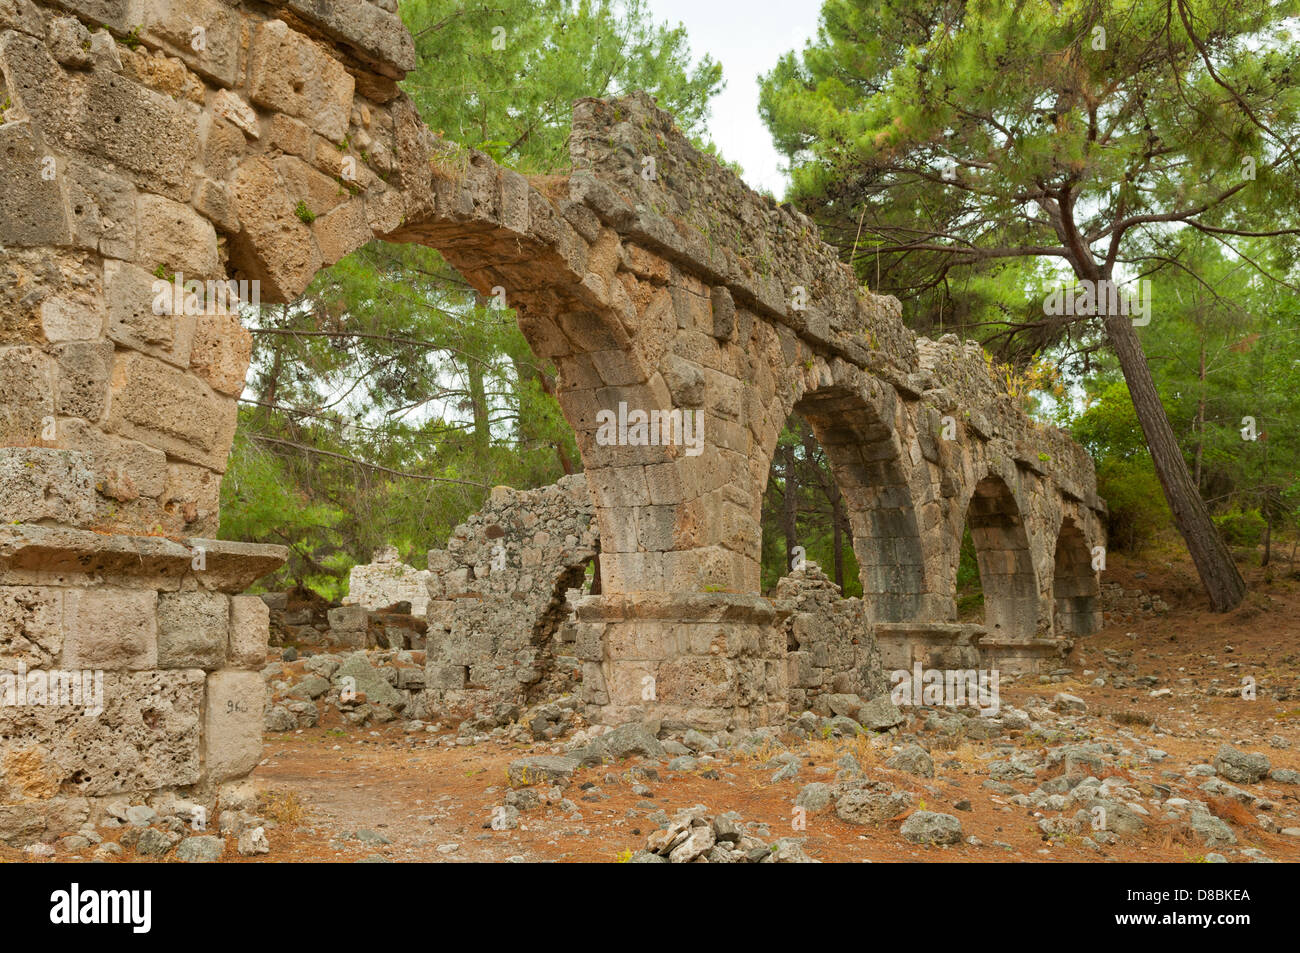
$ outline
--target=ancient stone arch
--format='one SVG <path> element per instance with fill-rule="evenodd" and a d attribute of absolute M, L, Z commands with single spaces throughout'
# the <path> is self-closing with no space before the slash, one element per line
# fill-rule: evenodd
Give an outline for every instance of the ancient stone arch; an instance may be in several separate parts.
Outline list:
<path fill-rule="evenodd" d="M 969 504 L 967 519 L 975 546 L 985 601 L 986 626 L 994 636 L 1021 641 L 1033 638 L 1038 630 L 1038 587 L 1021 510 L 1011 490 L 1001 478 L 992 476 L 982 479 L 976 486 Z"/>
<path fill-rule="evenodd" d="M 1101 628 L 1100 587 L 1096 571 L 1092 568 L 1093 558 L 1087 539 L 1074 516 L 1066 516 L 1062 520 L 1056 543 L 1054 558 L 1053 594 L 1055 602 L 1054 630 L 1059 636 L 1091 634 Z"/>
<path fill-rule="evenodd" d="M 558 367 L 560 405 L 576 433 L 599 527 L 602 592 L 579 603 L 575 653 L 583 660 L 583 696 L 593 715 L 610 722 L 649 714 L 708 727 L 768 723 L 783 716 L 788 703 L 784 640 L 771 603 L 758 595 L 760 500 L 778 430 L 795 407 L 808 414 L 852 503 L 854 542 L 882 640 L 904 646 L 948 637 L 955 619 L 951 588 L 966 503 L 991 473 L 1014 492 L 1035 580 L 1033 644 L 1051 635 L 1058 526 L 1067 514 L 1088 547 L 1103 543 L 1092 462 L 1064 433 L 1034 425 L 994 383 L 976 346 L 917 338 L 901 323 L 899 302 L 867 292 L 803 214 L 758 195 L 688 141 L 646 96 L 574 104 L 570 171 L 535 182 L 431 134 L 396 83 L 415 64 L 414 45 L 387 0 L 56 0 L 0 2 L 0 519 L 0 657 L 4 664 L 102 668 L 116 681 L 112 713 L 79 748 L 28 758 L 20 774 L 7 768 L 5 804 L 180 785 L 212 786 L 248 772 L 260 752 L 264 606 L 238 593 L 285 558 L 282 548 L 215 541 L 219 492 L 251 348 L 236 312 L 190 281 L 255 280 L 263 303 L 292 299 L 319 270 L 376 237 L 436 246 L 481 294 L 502 288 L 532 349 Z M 627 410 L 697 412 L 701 446 L 600 440 L 600 415 Z M 33 752 L 60 727 L 32 715 L 8 730 L 12 751 Z M 159 760 L 144 711 L 167 711 L 168 756 Z M 139 754 L 112 774 L 84 764 L 108 749 Z M 7 808 L 8 828 L 39 825 L 46 807 Z M 157 280 L 178 283 L 181 294 L 158 293 Z"/>
<path fill-rule="evenodd" d="M 897 411 L 895 393 L 870 376 L 852 375 L 862 378 L 851 385 L 833 383 L 799 391 L 792 410 L 805 418 L 825 452 L 846 507 L 863 588 L 863 598 L 875 621 L 902 622 L 921 617 L 926 584 L 923 546 L 896 420 Z M 775 451 L 775 444 L 764 448 L 768 461 Z"/>

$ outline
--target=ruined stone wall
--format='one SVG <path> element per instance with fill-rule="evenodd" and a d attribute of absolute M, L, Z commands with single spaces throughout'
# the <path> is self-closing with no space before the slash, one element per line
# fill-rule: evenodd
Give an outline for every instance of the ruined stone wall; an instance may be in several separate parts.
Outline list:
<path fill-rule="evenodd" d="M 354 566 L 350 572 L 348 594 L 343 600 L 344 606 L 360 606 L 370 610 L 378 610 L 403 602 L 410 602 L 412 615 L 425 616 L 429 599 L 428 585 L 430 574 L 428 570 L 419 570 L 401 562 L 399 552 L 393 547 L 386 547 L 373 553 L 372 563 Z"/>
<path fill-rule="evenodd" d="M 790 711 L 811 710 L 824 715 L 830 713 L 828 695 L 853 695 L 866 702 L 887 692 L 888 688 L 874 631 L 867 608 L 860 598 L 843 598 L 841 591 L 814 562 L 808 562 L 803 569 L 794 571 L 780 580 L 772 596 L 777 611 L 785 616 L 783 625 L 786 636 Z"/>
<path fill-rule="evenodd" d="M 454 714 L 467 715 L 563 694 L 575 690 L 581 671 L 569 640 L 570 590 L 584 588 L 587 569 L 598 553 L 598 535 L 586 479 L 580 474 L 563 478 L 555 485 L 524 491 L 497 486 L 484 508 L 456 528 L 445 549 L 430 551 L 426 645 L 428 703 Z"/>

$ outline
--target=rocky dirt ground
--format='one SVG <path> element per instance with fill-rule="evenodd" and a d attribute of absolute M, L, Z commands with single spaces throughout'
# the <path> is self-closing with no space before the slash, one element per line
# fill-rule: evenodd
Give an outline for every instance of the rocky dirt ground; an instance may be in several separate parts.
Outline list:
<path fill-rule="evenodd" d="M 1188 565 L 1112 566 L 1107 578 L 1161 596 L 1170 611 L 1109 618 L 1103 632 L 1083 639 L 1054 674 L 1002 682 L 999 715 L 982 718 L 971 709 L 905 708 L 898 714 L 875 702 L 833 718 L 804 713 L 782 728 L 717 736 L 675 735 L 627 725 L 606 736 L 580 722 L 564 698 L 524 713 L 514 724 L 494 729 L 403 721 L 356 723 L 355 708 L 324 705 L 315 726 L 266 733 L 263 760 L 243 801 L 227 804 L 204 836 L 194 834 L 182 803 L 123 806 L 119 822 L 68 834 L 46 855 L 0 849 L 2 859 L 144 861 L 223 859 L 230 862 L 355 861 L 769 861 L 1123 861 L 1300 861 L 1300 580 L 1284 571 L 1251 573 L 1252 592 L 1243 607 L 1223 617 L 1203 609 Z M 272 664 L 270 677 L 292 688 L 311 676 L 307 659 Z M 1242 697 L 1251 678 L 1255 697 Z"/>

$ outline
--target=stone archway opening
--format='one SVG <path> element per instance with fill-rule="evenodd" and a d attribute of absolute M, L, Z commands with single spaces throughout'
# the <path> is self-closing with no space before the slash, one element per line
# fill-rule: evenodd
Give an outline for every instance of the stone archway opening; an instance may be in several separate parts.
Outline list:
<path fill-rule="evenodd" d="M 1091 552 L 1086 538 L 1074 519 L 1067 517 L 1062 521 L 1055 548 L 1053 589 L 1054 603 L 1054 632 L 1057 637 L 1092 634 L 1101 628 L 1100 587 L 1096 572 L 1092 568 Z"/>
<path fill-rule="evenodd" d="M 975 553 L 983 599 L 983 624 L 993 640 L 1032 641 L 1037 631 L 1038 608 L 1037 582 L 1024 521 L 1012 491 L 1001 478 L 988 475 L 977 484 L 967 510 L 966 524 Z"/>
<path fill-rule="evenodd" d="M 925 566 L 921 536 L 894 429 L 881 412 L 857 394 L 837 387 L 810 393 L 795 405 L 795 412 L 807 420 L 824 452 L 850 524 L 863 599 L 876 622 L 904 622 L 916 619 L 921 610 L 925 591 Z"/>
<path fill-rule="evenodd" d="M 762 504 L 762 526 L 769 528 L 762 541 L 762 593 L 772 595 L 780 580 L 809 561 L 818 564 L 843 597 L 861 596 L 862 590 L 846 498 L 837 481 L 829 457 L 806 418 L 797 412 L 792 413 L 778 440 L 770 466 Z"/>

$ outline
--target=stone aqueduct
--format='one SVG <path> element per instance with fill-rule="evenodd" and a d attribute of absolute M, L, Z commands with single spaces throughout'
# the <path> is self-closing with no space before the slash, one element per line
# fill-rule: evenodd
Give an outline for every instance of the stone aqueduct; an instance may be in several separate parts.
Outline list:
<path fill-rule="evenodd" d="M 969 515 L 987 598 L 985 650 L 1008 664 L 1050 654 L 1065 636 L 1092 631 L 1100 620 L 1089 550 L 1104 541 L 1092 462 L 1064 433 L 1035 426 L 995 384 L 977 347 L 917 338 L 902 325 L 898 301 L 866 293 L 805 216 L 759 196 L 688 142 L 646 96 L 575 104 L 569 174 L 533 181 L 429 133 L 396 83 L 414 64 L 414 47 L 390 0 L 57 0 L 0 0 L 0 668 L 103 669 L 106 713 L 91 721 L 57 708 L 0 708 L 0 835 L 55 826 L 99 795 L 170 788 L 205 791 L 248 772 L 259 758 L 266 617 L 261 601 L 238 593 L 285 558 L 279 547 L 215 541 L 219 494 L 251 346 L 236 314 L 154 315 L 154 276 L 257 279 L 263 302 L 292 299 L 320 269 L 375 238 L 435 246 L 483 294 L 503 287 L 533 350 L 558 368 L 560 405 L 576 433 L 599 522 L 603 592 L 580 603 L 585 684 L 593 714 L 610 723 L 647 714 L 725 727 L 773 722 L 786 712 L 784 645 L 760 586 L 760 504 L 780 429 L 794 411 L 811 422 L 847 502 L 864 590 L 889 667 L 975 638 L 956 622 L 954 591 L 962 529 Z M 599 446 L 594 438 L 598 410 L 627 406 L 700 411 L 706 448 L 696 457 L 675 446 Z"/>

